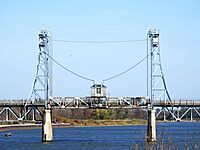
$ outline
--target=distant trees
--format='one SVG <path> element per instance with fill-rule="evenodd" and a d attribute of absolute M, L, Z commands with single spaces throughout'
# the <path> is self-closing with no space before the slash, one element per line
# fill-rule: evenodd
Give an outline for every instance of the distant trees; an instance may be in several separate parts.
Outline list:
<path fill-rule="evenodd" d="M 107 109 L 95 109 L 95 110 L 92 115 L 92 118 L 95 119 L 109 119 L 113 118 L 114 120 L 115 116 L 112 114 L 116 114 L 114 112 Z"/>
<path fill-rule="evenodd" d="M 100 120 L 107 119 L 146 119 L 147 114 L 146 114 L 145 110 L 141 109 L 126 109 L 120 108 L 122 109 L 54 109 L 53 112 L 53 117 L 55 120 L 59 120 L 63 117 L 69 119 L 102 119 Z"/>

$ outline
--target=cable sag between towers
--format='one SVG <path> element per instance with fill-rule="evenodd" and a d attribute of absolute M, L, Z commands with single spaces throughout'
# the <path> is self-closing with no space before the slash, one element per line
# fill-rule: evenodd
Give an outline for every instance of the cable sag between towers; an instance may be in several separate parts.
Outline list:
<path fill-rule="evenodd" d="M 56 60 L 50 56 L 51 55 L 46 54 L 50 59 L 54 61 L 54 62 L 65 70 L 74 75 L 86 80 L 94 82 L 96 80 L 92 79 L 91 79 L 87 77 L 81 75 L 72 71 L 64 66 Z M 120 76 L 126 73 L 134 68 L 143 62 L 150 54 L 149 54 L 146 56 L 134 65 L 133 66 L 118 74 L 111 77 L 107 78 L 101 81 L 103 82 L 111 80 Z"/>
<path fill-rule="evenodd" d="M 51 55 L 46 54 L 49 58 L 53 60 L 54 62 L 65 70 L 76 76 L 86 80 L 94 82 L 96 80 L 91 79 L 76 73 L 67 68 L 60 63 L 50 56 Z"/>
<path fill-rule="evenodd" d="M 111 80 L 120 76 L 128 72 L 137 66 L 145 60 L 150 54 L 149 54 L 146 56 L 134 65 L 132 66 L 126 70 L 116 75 L 110 77 L 103 80 L 101 81 L 103 82 Z"/>
<path fill-rule="evenodd" d="M 111 44 L 126 43 L 143 42 L 147 40 L 148 39 L 144 38 L 142 39 L 137 39 L 121 40 L 107 40 L 109 41 L 103 40 L 94 41 L 86 40 L 70 40 L 56 39 L 52 39 L 52 41 L 59 42 L 71 43 L 75 43 L 92 44 Z M 103 82 L 111 80 L 120 76 L 128 72 L 137 66 L 145 60 L 149 55 L 148 55 L 142 59 L 134 65 L 122 72 L 116 75 L 110 77 L 103 80 L 101 81 Z M 91 81 L 93 81 L 94 83 L 95 80 L 81 75 L 72 71 L 64 66 L 53 58 L 47 54 L 49 58 L 53 60 L 54 62 L 65 70 L 69 72 L 74 75 L 86 80 Z"/>

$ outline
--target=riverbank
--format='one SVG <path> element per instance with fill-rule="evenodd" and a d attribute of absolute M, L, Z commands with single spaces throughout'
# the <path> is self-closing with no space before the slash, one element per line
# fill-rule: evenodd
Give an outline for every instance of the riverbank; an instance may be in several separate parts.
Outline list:
<path fill-rule="evenodd" d="M 135 125 L 146 124 L 147 122 L 146 120 L 132 119 L 122 119 L 124 120 L 119 119 L 115 120 L 116 119 L 112 120 L 93 120 L 87 119 L 89 120 L 85 120 L 69 119 L 71 120 L 67 120 L 67 122 L 65 122 L 72 126 L 104 126 L 119 125 Z"/>
<path fill-rule="evenodd" d="M 12 125 L 0 125 L 0 132 L 2 132 L 14 130 L 19 130 L 34 129 L 38 129 L 42 127 L 41 125 L 33 124 L 14 124 Z"/>
<path fill-rule="evenodd" d="M 82 126 L 115 126 L 132 125 L 137 125 L 146 124 L 146 120 L 132 119 L 133 120 L 126 119 L 128 120 L 82 120 L 72 119 L 68 119 L 66 122 L 62 123 L 52 123 L 54 129 L 55 128 L 71 127 Z M 10 124 L 11 123 L 7 124 L 0 125 L 0 132 L 15 130 L 22 130 L 37 129 L 41 129 L 42 127 L 42 126 L 41 122 L 36 124 L 34 123 L 28 123 Z"/>

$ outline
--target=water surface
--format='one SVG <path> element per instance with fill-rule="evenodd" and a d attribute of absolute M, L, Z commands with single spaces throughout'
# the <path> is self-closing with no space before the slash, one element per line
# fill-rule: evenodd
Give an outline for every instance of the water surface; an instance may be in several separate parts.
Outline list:
<path fill-rule="evenodd" d="M 63 150 L 61 149 L 70 150 L 105 150 L 125 150 L 134 149 L 135 145 L 142 149 L 149 146 L 146 141 L 146 125 L 138 125 L 134 126 L 114 126 L 92 127 L 78 127 L 56 128 L 53 129 L 53 142 L 49 143 L 41 143 L 41 129 L 27 130 L 21 130 L 9 131 L 13 135 L 9 137 L 5 137 L 5 132 L 0 132 L 0 149 L 24 150 L 41 149 L 46 149 L 50 150 L 55 149 Z M 172 149 L 182 149 L 186 147 L 190 147 L 192 149 L 200 149 L 198 142 L 200 141 L 200 123 L 190 122 L 191 123 L 183 122 L 178 123 L 157 123 L 157 147 L 160 148 L 163 142 L 166 148 L 170 147 L 170 145 Z"/>

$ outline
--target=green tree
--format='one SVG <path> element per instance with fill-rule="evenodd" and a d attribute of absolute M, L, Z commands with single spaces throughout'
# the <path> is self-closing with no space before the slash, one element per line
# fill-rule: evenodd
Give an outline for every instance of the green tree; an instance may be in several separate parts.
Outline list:
<path fill-rule="evenodd" d="M 99 109 L 95 109 L 94 114 L 93 116 L 95 116 L 92 118 L 96 119 L 100 119 L 100 110 Z"/>
<path fill-rule="evenodd" d="M 110 119 L 110 117 L 109 113 L 107 109 L 101 109 L 100 114 L 100 119 Z"/>
<path fill-rule="evenodd" d="M 110 119 L 116 119 L 116 111 L 113 109 L 108 109 L 108 114 L 109 112 Z"/>

